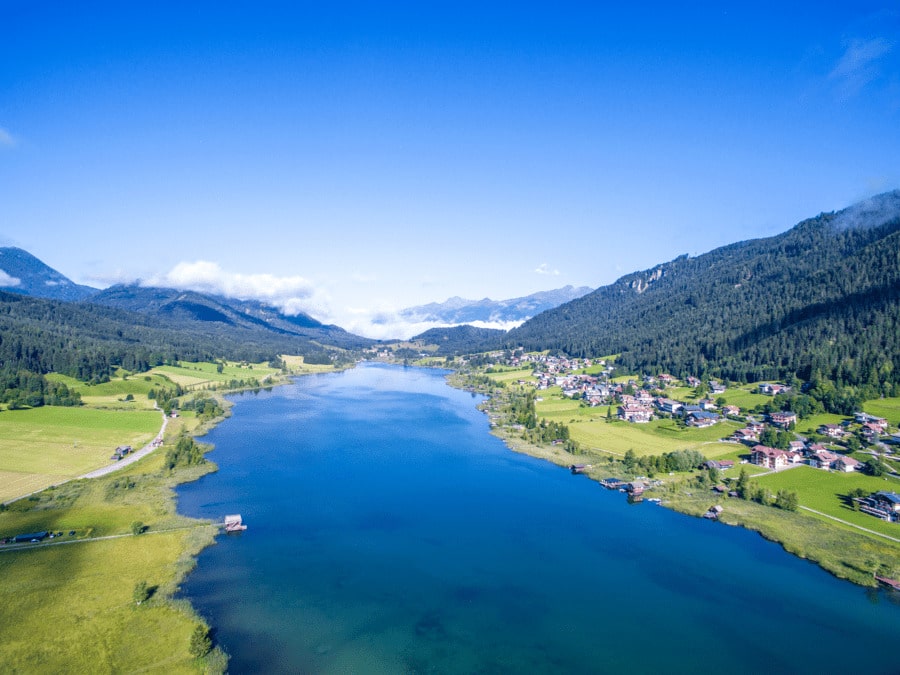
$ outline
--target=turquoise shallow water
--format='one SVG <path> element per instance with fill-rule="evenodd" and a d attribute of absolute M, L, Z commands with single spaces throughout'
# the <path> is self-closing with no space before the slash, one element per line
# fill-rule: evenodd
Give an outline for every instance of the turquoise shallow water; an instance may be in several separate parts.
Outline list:
<path fill-rule="evenodd" d="M 250 530 L 239 536 L 224 536 L 202 553 L 182 592 L 216 628 L 216 638 L 231 655 L 231 673 L 601 673 L 623 668 L 666 673 L 731 672 L 900 673 L 900 602 L 885 592 L 868 591 L 836 579 L 750 532 L 684 516 L 648 503 L 628 505 L 621 495 L 545 462 L 510 452 L 489 430 L 473 396 L 447 387 L 440 372 L 365 364 L 345 373 L 307 377 L 269 392 L 236 396 L 233 415 L 206 438 L 217 446 L 211 456 L 221 470 L 179 489 L 179 509 L 191 515 L 220 519 L 225 513 L 241 513 Z"/>

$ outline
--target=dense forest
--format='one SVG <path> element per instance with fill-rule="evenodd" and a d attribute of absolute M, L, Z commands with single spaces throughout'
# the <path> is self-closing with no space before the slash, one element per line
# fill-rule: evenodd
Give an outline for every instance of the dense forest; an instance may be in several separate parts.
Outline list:
<path fill-rule="evenodd" d="M 573 356 L 619 355 L 618 363 L 632 372 L 668 372 L 677 376 L 717 377 L 738 382 L 798 378 L 805 381 L 829 382 L 838 387 L 865 387 L 869 393 L 892 393 L 900 379 L 900 191 L 886 194 L 837 213 L 824 214 L 803 222 L 780 236 L 737 243 L 694 258 L 683 256 L 647 271 L 631 274 L 582 298 L 542 314 L 509 332 L 502 342 L 505 347 L 522 346 L 529 350 L 558 350 Z"/>
<path fill-rule="evenodd" d="M 240 326 L 218 321 L 202 321 L 173 317 L 163 322 L 158 315 L 128 311 L 89 303 L 74 303 L 26 296 L 0 291 L 0 382 L 4 387 L 2 396 L 5 401 L 31 405 L 52 404 L 70 405 L 78 402 L 67 391 L 46 381 L 42 376 L 54 371 L 88 382 L 104 382 L 120 367 L 133 372 L 144 371 L 154 366 L 181 361 L 207 361 L 222 359 L 256 362 L 277 360 L 280 354 L 301 354 L 316 362 L 331 362 L 336 358 L 351 358 L 307 337 L 268 329 L 263 326 Z"/>

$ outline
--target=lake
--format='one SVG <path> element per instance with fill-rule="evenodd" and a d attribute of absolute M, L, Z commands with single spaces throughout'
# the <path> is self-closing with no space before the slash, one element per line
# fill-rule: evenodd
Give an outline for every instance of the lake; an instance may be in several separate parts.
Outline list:
<path fill-rule="evenodd" d="M 446 385 L 441 371 L 365 364 L 346 372 L 305 377 L 273 390 L 234 396 L 233 415 L 207 435 L 220 471 L 178 488 L 180 512 L 220 520 L 227 513 L 241 513 L 250 529 L 239 535 L 224 535 L 201 553 L 181 592 L 216 629 L 215 638 L 231 656 L 230 672 L 303 673 L 596 673 L 625 669 L 670 673 L 847 672 L 900 673 L 900 603 L 895 596 L 843 582 L 751 532 L 685 516 L 650 503 L 628 505 L 624 496 L 551 464 L 512 452 L 490 432 L 487 418 L 475 408 L 480 399 Z"/>

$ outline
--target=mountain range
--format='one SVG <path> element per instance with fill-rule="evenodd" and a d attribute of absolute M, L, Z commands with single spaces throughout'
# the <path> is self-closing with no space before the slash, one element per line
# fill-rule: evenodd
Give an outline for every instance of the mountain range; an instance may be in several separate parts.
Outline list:
<path fill-rule="evenodd" d="M 695 257 L 684 256 L 623 277 L 591 292 L 571 287 L 506 301 L 452 299 L 405 310 L 404 316 L 444 322 L 518 320 L 533 312 L 537 314 L 509 332 L 464 326 L 429 330 L 413 339 L 420 343 L 437 345 L 439 355 L 518 347 L 556 351 L 575 356 L 613 356 L 629 372 L 669 372 L 676 375 L 714 376 L 739 381 L 795 378 L 833 382 L 838 388 L 865 387 L 898 396 L 900 385 L 900 190 L 870 198 L 841 211 L 819 214 L 776 236 L 734 243 Z M 75 284 L 21 249 L 0 249 L 0 286 L 15 293 L 0 292 L 0 369 L 95 374 L 115 363 L 139 364 L 173 358 L 270 358 L 285 352 L 329 359 L 328 348 L 361 349 L 376 342 L 321 323 L 306 315 L 289 316 L 263 303 L 178 290 L 122 285 L 100 291 Z"/>
<path fill-rule="evenodd" d="M 497 301 L 487 298 L 480 300 L 470 300 L 459 297 L 453 297 L 442 303 L 432 303 L 403 309 L 399 313 L 402 318 L 415 323 L 429 322 L 460 325 L 479 322 L 497 324 L 504 324 L 521 322 L 591 292 L 590 287 L 574 287 L 569 285 L 559 289 L 539 292 L 523 297 Z"/>

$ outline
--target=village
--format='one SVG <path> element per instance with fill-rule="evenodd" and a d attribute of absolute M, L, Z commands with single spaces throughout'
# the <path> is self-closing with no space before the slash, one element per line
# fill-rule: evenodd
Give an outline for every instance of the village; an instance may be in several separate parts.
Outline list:
<path fill-rule="evenodd" d="M 727 421 L 732 422 L 720 441 L 743 446 L 739 462 L 770 472 L 779 472 L 801 466 L 807 466 L 827 472 L 845 473 L 881 471 L 897 479 L 896 466 L 884 460 L 894 460 L 893 446 L 900 445 L 900 431 L 890 426 L 887 419 L 860 411 L 838 423 L 821 424 L 813 433 L 804 435 L 794 432 L 801 417 L 791 410 L 762 410 L 757 405 L 752 411 L 726 402 L 724 396 L 730 387 L 724 382 L 688 377 L 682 380 L 665 373 L 641 378 L 617 376 L 613 365 L 602 359 L 582 359 L 519 352 L 491 352 L 488 373 L 494 368 L 531 369 L 533 375 L 514 380 L 522 388 L 533 387 L 538 397 L 551 390 L 588 408 L 607 407 L 609 421 L 615 409 L 615 420 L 640 425 L 659 419 L 675 420 L 687 429 L 708 429 Z M 900 495 L 896 490 L 886 489 L 852 496 L 859 511 L 888 522 L 900 523 Z M 790 401 L 792 387 L 783 383 L 763 382 L 754 385 L 755 392 L 774 401 L 776 396 Z M 625 482 L 607 478 L 601 484 L 639 495 L 647 485 L 641 481 Z M 725 471 L 734 468 L 734 460 L 714 458 L 700 467 Z M 735 495 L 720 485 L 713 489 Z M 680 393 L 678 398 L 671 395 L 672 390 Z M 579 471 L 583 465 L 573 465 Z"/>

